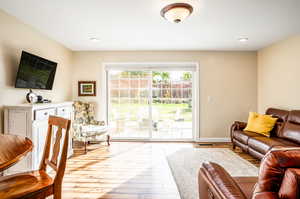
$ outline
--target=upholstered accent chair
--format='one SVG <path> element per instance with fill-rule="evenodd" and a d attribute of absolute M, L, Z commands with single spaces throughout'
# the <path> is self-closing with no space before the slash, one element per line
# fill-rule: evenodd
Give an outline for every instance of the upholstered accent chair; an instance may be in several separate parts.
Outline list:
<path fill-rule="evenodd" d="M 75 118 L 74 116 L 73 128 L 74 132 L 73 139 L 76 141 L 80 141 L 84 142 L 85 148 L 85 152 L 87 152 L 87 144 L 92 141 L 99 141 L 103 140 L 103 136 L 106 136 L 106 140 L 109 147 L 110 143 L 110 136 L 108 133 L 108 128 L 104 121 L 99 121 L 95 120 L 95 107 L 93 103 L 82 102 L 80 101 L 75 101 L 73 107 L 74 105 Z"/>

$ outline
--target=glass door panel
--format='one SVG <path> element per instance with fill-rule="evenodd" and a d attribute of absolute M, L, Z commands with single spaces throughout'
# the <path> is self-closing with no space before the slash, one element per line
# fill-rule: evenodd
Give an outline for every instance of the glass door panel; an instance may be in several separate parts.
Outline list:
<path fill-rule="evenodd" d="M 192 111 L 192 72 L 175 71 L 165 72 L 157 71 L 153 71 L 152 74 L 153 78 L 152 79 L 152 116 L 155 123 L 152 132 L 152 138 L 159 139 L 189 139 L 193 138 L 192 127 L 193 116 Z"/>
<path fill-rule="evenodd" d="M 149 105 L 149 90 L 151 82 L 151 73 L 146 71 L 109 71 L 108 73 L 109 77 L 108 88 L 110 90 L 108 115 L 109 119 L 109 123 L 111 131 L 113 137 L 122 138 L 149 138 L 150 134 L 150 127 L 149 120 L 150 116 Z"/>

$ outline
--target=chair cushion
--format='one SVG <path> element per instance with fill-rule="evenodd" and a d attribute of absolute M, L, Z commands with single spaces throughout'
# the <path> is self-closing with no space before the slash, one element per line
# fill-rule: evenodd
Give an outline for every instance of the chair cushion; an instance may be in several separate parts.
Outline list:
<path fill-rule="evenodd" d="M 248 143 L 249 136 L 250 137 L 255 137 L 260 136 L 259 134 L 252 132 L 248 131 L 236 130 L 237 131 L 233 131 L 232 136 L 233 134 L 233 138 L 241 142 L 242 143 L 247 145 Z"/>
<path fill-rule="evenodd" d="M 234 177 L 235 182 L 236 182 L 248 199 L 251 199 L 253 193 L 254 187 L 258 180 L 258 178 L 256 177 Z"/>
<path fill-rule="evenodd" d="M 83 133 L 96 132 L 106 132 L 107 130 L 107 126 L 91 125 L 83 125 L 81 128 L 81 129 Z"/>
<path fill-rule="evenodd" d="M 29 172 L 12 175 L 1 177 L 0 182 L 0 198 L 3 199 L 10 198 L 8 199 L 15 198 L 22 198 L 26 196 L 28 197 L 30 196 L 29 194 L 35 193 L 39 191 L 43 190 L 43 193 L 48 193 L 52 191 L 51 190 L 53 182 L 52 178 L 47 175 L 44 171 L 31 171 L 33 172 Z M 34 197 L 29 197 L 32 198 Z M 47 191 L 48 188 L 48 192 Z"/>
<path fill-rule="evenodd" d="M 289 141 L 277 138 L 270 138 L 262 136 L 258 137 L 253 137 L 249 138 L 248 142 L 248 146 L 258 151 L 263 154 L 265 154 L 269 151 L 268 150 L 275 146 L 296 146 L 298 145 L 292 142 L 289 142 Z"/>

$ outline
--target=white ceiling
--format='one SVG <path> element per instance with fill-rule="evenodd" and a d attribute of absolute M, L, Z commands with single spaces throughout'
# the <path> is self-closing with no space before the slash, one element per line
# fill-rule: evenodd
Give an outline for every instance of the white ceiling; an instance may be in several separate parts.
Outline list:
<path fill-rule="evenodd" d="M 256 50 L 292 35 L 300 33 L 300 0 L 184 0 L 180 1 L 176 0 L 0 0 L 0 8 L 30 25 L 69 48 L 73 50 Z M 173 24 L 163 19 L 160 15 L 160 9 L 171 2 L 186 2 L 194 5 L 194 12 L 185 22 L 178 24 Z M 242 36 L 249 37 L 249 41 L 245 43 L 238 42 L 237 39 Z M 93 42 L 88 39 L 92 37 L 100 38 L 100 42 Z"/>

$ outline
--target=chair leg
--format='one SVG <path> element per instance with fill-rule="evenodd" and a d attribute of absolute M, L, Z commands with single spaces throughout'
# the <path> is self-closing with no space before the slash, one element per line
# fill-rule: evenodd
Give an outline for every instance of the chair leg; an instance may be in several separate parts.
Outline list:
<path fill-rule="evenodd" d="M 62 195 L 62 191 L 61 186 L 58 186 L 54 187 L 54 190 L 53 199 L 61 199 L 62 198 L 61 195 Z"/>
<path fill-rule="evenodd" d="M 87 143 L 89 143 L 85 140 L 84 144 L 85 146 L 85 154 L 87 154 Z"/>
<path fill-rule="evenodd" d="M 233 143 L 233 146 L 232 147 L 234 151 L 236 149 L 236 147 Z"/>
<path fill-rule="evenodd" d="M 110 135 L 107 135 L 107 145 L 110 146 Z"/>

